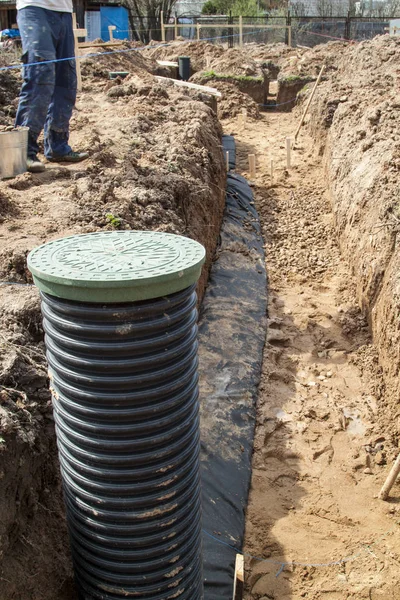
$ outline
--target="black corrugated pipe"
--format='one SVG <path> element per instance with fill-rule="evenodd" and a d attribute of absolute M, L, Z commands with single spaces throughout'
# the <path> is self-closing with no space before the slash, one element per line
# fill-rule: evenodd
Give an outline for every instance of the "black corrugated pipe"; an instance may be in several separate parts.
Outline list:
<path fill-rule="evenodd" d="M 78 590 L 82 600 L 120 600 L 130 598 L 141 600 L 201 600 L 203 596 L 199 467 L 199 441 L 196 290 L 194 283 L 184 289 L 158 298 L 126 303 L 90 303 L 61 298 L 41 292 L 43 319 L 60 461 L 72 554 Z M 45 286 L 38 276 L 34 279 L 42 290 Z M 30 258 L 30 269 L 36 274 Z"/>
<path fill-rule="evenodd" d="M 179 56 L 181 57 L 178 57 L 178 64 L 179 78 L 184 81 L 188 81 L 190 77 L 191 65 L 190 61 L 190 57 L 183 56 Z"/>

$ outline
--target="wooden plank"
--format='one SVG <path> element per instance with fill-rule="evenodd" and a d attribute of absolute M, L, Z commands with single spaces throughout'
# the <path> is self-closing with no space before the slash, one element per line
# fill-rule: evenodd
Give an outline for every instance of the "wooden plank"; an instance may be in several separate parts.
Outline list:
<path fill-rule="evenodd" d="M 400 454 L 399 454 L 381 490 L 378 497 L 382 500 L 387 500 L 388 496 L 400 472 Z"/>
<path fill-rule="evenodd" d="M 165 60 L 156 60 L 157 64 L 161 66 L 174 67 L 179 67 L 178 62 L 171 61 Z"/>
<path fill-rule="evenodd" d="M 95 43 L 85 42 L 78 45 L 78 48 L 82 49 L 93 48 L 104 48 L 119 47 L 123 46 L 123 42 L 115 42 L 111 43 L 109 42 L 99 43 Z"/>
<path fill-rule="evenodd" d="M 237 553 L 236 557 L 235 568 L 234 582 L 233 595 L 233 600 L 242 600 L 243 596 L 244 586 L 244 559 L 243 555 Z"/>
<path fill-rule="evenodd" d="M 249 154 L 248 158 L 249 160 L 249 170 L 250 178 L 253 179 L 256 177 L 256 158 L 254 154 Z"/>
<path fill-rule="evenodd" d="M 164 13 L 162 10 L 160 14 L 161 26 L 162 38 L 162 42 L 165 42 L 166 38 L 165 37 L 165 30 L 164 17 Z"/>
<path fill-rule="evenodd" d="M 113 42 L 114 40 L 113 32 L 117 29 L 116 26 L 110 25 L 108 27 L 110 42 Z"/>
<path fill-rule="evenodd" d="M 155 78 L 159 81 L 169 81 L 173 82 L 175 86 L 181 87 L 185 87 L 198 90 L 199 91 L 210 94 L 219 98 L 223 97 L 222 96 L 221 92 L 214 88 L 206 86 L 195 84 L 194 83 L 180 80 L 176 80 L 168 77 L 156 76 Z"/>
<path fill-rule="evenodd" d="M 294 141 L 296 142 L 299 133 L 302 126 L 315 93 L 317 87 L 320 81 L 325 68 L 325 64 L 323 64 L 320 71 L 317 79 L 311 93 L 300 121 L 298 127 L 294 136 Z"/>

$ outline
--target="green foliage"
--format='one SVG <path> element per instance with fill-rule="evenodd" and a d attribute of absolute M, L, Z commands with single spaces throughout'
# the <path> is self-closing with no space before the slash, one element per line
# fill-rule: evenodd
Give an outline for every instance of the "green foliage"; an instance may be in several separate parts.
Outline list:
<path fill-rule="evenodd" d="M 262 6 L 260 2 L 256 0 L 235 0 L 231 8 L 233 16 L 238 16 L 243 15 L 241 16 L 255 17 L 261 15 L 264 11 Z"/>
<path fill-rule="evenodd" d="M 211 15 L 228 14 L 233 4 L 233 0 L 208 0 L 203 6 L 202 10 L 202 14 Z"/>
<path fill-rule="evenodd" d="M 218 80 L 230 80 L 246 82 L 262 82 L 264 78 L 259 77 L 229 74 L 219 74 L 212 70 L 202 73 L 203 78 L 210 78 Z"/>
<path fill-rule="evenodd" d="M 115 216 L 111 213 L 107 213 L 106 216 L 107 221 L 111 224 L 111 226 L 117 229 L 120 227 L 122 220 L 121 218 Z"/>
<path fill-rule="evenodd" d="M 266 4 L 265 0 L 207 0 L 202 9 L 202 14 L 212 15 L 227 14 L 231 11 L 233 16 L 258 16 L 264 14 L 266 8 Z"/>

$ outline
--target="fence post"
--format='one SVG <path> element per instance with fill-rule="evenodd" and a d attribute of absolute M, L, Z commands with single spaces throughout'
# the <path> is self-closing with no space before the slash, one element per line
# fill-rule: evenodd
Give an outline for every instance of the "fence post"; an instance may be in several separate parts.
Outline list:
<path fill-rule="evenodd" d="M 177 17 L 175 14 L 175 26 L 174 30 L 175 34 L 175 40 L 178 36 L 178 24 Z"/>
<path fill-rule="evenodd" d="M 350 11 L 348 11 L 347 16 L 345 22 L 344 40 L 350 40 L 351 24 L 351 22 Z"/>
<path fill-rule="evenodd" d="M 286 19 L 285 38 L 285 44 L 289 46 L 291 46 L 291 36 L 291 31 L 289 29 L 290 25 L 291 27 L 291 22 L 290 11 L 288 8 L 286 15 Z M 289 35 L 289 30 L 290 32 L 290 34 Z"/>
<path fill-rule="evenodd" d="M 197 41 L 200 41 L 200 36 L 201 24 L 199 23 L 197 23 Z"/>
<path fill-rule="evenodd" d="M 239 46 L 242 47 L 243 47 L 243 17 L 241 16 L 239 16 Z"/>
<path fill-rule="evenodd" d="M 228 42 L 228 46 L 229 48 L 233 48 L 234 45 L 233 28 L 228 28 L 228 35 L 229 33 Z M 233 21 L 232 12 L 230 9 L 229 14 L 228 24 L 233 25 Z"/>
<path fill-rule="evenodd" d="M 164 17 L 164 13 L 162 10 L 160 14 L 161 26 L 161 30 L 162 42 L 164 42 L 166 41 L 165 36 Z"/>

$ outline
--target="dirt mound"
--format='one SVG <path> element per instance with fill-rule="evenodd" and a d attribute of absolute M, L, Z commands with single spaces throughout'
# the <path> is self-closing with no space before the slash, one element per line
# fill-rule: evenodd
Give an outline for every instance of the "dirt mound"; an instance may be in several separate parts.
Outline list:
<path fill-rule="evenodd" d="M 168 45 L 158 44 L 152 47 L 151 45 L 144 50 L 144 56 L 157 60 L 164 60 L 177 61 L 179 56 L 189 56 L 191 59 L 191 65 L 192 73 L 206 69 L 213 58 L 221 57 L 226 51 L 224 47 L 219 45 L 206 42 L 188 42 L 176 41 L 168 43 Z"/>
<path fill-rule="evenodd" d="M 246 54 L 259 61 L 273 61 L 277 63 L 290 56 L 300 56 L 306 51 L 301 48 L 293 48 L 283 43 L 269 44 L 250 43 L 245 45 L 244 49 Z"/>
<path fill-rule="evenodd" d="M 240 49 L 233 48 L 226 51 L 221 57 L 213 59 L 210 63 L 210 70 L 218 74 L 234 75 L 250 77 L 258 77 L 262 76 L 262 71 L 260 65 L 250 56 L 245 52 Z"/>
<path fill-rule="evenodd" d="M 18 103 L 18 97 L 22 81 L 21 78 L 20 71 L 16 69 L 6 71 L 0 71 L 0 126 L 8 126 L 13 124 Z M 0 61 L 0 66 L 4 66 L 1 63 Z"/>
<path fill-rule="evenodd" d="M 351 49 L 352 45 L 350 42 L 333 41 L 316 46 L 310 50 L 296 49 L 296 53 L 289 53 L 279 62 L 280 70 L 279 78 L 282 79 L 292 76 L 307 77 L 316 78 L 323 64 L 325 64 L 325 77 L 330 73 L 337 71 L 340 58 Z"/>
<path fill-rule="evenodd" d="M 32 248 L 48 240 L 71 234 L 117 229 L 155 230 L 182 234 L 202 242 L 207 250 L 207 264 L 199 285 L 200 297 L 204 291 L 219 232 L 224 205 L 226 172 L 221 146 L 221 129 L 215 114 L 205 100 L 210 98 L 195 92 L 158 84 L 146 71 L 144 76 L 135 74 L 122 81 L 104 82 L 89 86 L 90 92 L 81 94 L 71 122 L 71 142 L 74 148 L 89 149 L 90 159 L 84 163 L 69 166 L 49 165 L 43 174 L 25 173 L 12 180 L 0 182 L 0 307 L 0 470 L 3 474 L 0 489 L 2 571 L 0 581 L 0 598 L 47 600 L 74 600 L 72 575 L 57 464 L 52 412 L 48 388 L 38 292 L 30 283 L 30 276 L 26 266 L 26 254 Z M 20 285 L 3 285 L 16 281 Z"/>
<path fill-rule="evenodd" d="M 155 61 L 145 57 L 141 50 L 141 46 L 125 43 L 123 48 L 119 49 L 114 47 L 109 50 L 104 48 L 100 52 L 96 52 L 94 48 L 86 48 L 83 52 L 88 57 L 81 60 L 81 69 L 83 78 L 108 78 L 111 71 L 122 71 L 139 74 L 150 73 L 163 75 L 162 71 Z"/>
<path fill-rule="evenodd" d="M 234 84 L 220 81 L 213 81 L 212 86 L 219 90 L 222 94 L 222 98 L 218 99 L 218 117 L 221 119 L 225 119 L 237 116 L 246 108 L 248 118 L 258 119 L 260 116 L 260 112 L 258 104 L 247 94 L 240 91 Z"/>
<path fill-rule="evenodd" d="M 398 283 L 400 275 L 400 262 L 396 241 L 400 227 L 400 209 L 398 188 L 400 167 L 400 131 L 398 127 L 400 116 L 400 104 L 398 96 L 398 86 L 400 51 L 400 39 L 381 35 L 373 40 L 347 47 L 338 61 L 336 74 L 320 85 L 309 124 L 310 129 L 325 156 L 325 160 L 337 230 L 343 253 L 352 266 L 357 278 L 357 298 L 372 325 L 374 338 L 380 350 L 381 365 L 386 375 L 387 390 L 386 404 L 393 409 L 384 411 L 382 418 L 392 430 L 394 424 L 399 436 L 400 424 L 395 418 L 398 413 L 400 354 L 398 317 L 400 310 Z"/>

